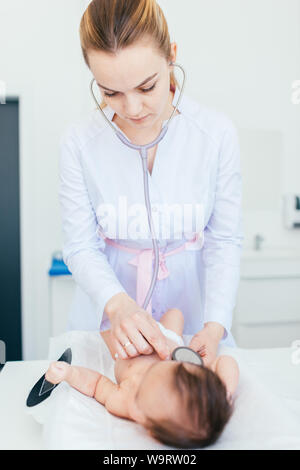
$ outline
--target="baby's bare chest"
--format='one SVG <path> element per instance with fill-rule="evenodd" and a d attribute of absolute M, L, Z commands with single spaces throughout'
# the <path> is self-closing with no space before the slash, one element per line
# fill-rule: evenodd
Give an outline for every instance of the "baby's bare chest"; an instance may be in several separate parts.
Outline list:
<path fill-rule="evenodd" d="M 117 383 L 119 383 L 126 379 L 127 379 L 136 374 L 141 374 L 141 373 L 145 374 L 149 367 L 155 362 L 161 361 L 159 357 L 156 353 L 149 355 L 141 355 L 135 358 L 123 359 L 116 359 L 114 367 L 114 372 Z"/>
<path fill-rule="evenodd" d="M 122 380 L 130 378 L 131 375 L 138 374 L 145 374 L 149 367 L 155 362 L 159 362 L 161 360 L 157 353 L 154 352 L 150 355 L 140 355 L 134 358 L 122 359 L 117 359 L 115 362 L 115 378 L 119 384 Z M 166 344 L 169 348 L 171 354 L 178 345 L 174 341 L 170 339 L 165 337 Z"/>

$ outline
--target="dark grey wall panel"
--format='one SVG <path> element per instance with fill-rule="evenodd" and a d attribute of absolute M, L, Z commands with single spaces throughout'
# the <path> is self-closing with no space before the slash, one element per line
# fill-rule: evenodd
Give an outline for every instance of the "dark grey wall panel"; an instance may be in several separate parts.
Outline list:
<path fill-rule="evenodd" d="M 0 339 L 6 343 L 6 361 L 22 360 L 21 323 L 21 283 L 20 260 L 20 195 L 19 172 L 19 100 L 6 98 L 6 104 L 0 104 L 0 295 Z"/>

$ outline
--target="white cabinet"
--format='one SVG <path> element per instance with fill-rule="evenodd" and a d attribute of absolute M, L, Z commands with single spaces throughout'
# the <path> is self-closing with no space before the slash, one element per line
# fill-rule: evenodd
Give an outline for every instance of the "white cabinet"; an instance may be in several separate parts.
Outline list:
<path fill-rule="evenodd" d="M 300 338 L 300 254 L 277 251 L 272 252 L 264 251 L 245 254 L 241 262 L 241 278 L 237 298 L 236 307 L 233 314 L 232 332 L 238 346 L 245 348 L 259 348 L 290 347 L 293 341 Z"/>

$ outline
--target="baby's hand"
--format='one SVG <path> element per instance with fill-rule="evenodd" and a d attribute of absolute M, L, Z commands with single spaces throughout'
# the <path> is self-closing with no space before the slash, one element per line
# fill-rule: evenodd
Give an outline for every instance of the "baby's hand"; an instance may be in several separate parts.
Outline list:
<path fill-rule="evenodd" d="M 67 363 L 62 361 L 58 361 L 56 362 L 52 362 L 49 367 L 45 375 L 45 379 L 50 382 L 54 384 L 57 384 L 65 380 L 69 371 L 70 366 L 71 365 Z"/>

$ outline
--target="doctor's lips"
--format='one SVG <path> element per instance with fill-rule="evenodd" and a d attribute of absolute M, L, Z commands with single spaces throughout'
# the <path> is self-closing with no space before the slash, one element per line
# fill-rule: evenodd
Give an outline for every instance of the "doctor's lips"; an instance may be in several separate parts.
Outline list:
<path fill-rule="evenodd" d="M 135 119 L 129 118 L 130 120 L 137 123 L 142 122 L 151 114 L 149 114 L 139 119 Z"/>

